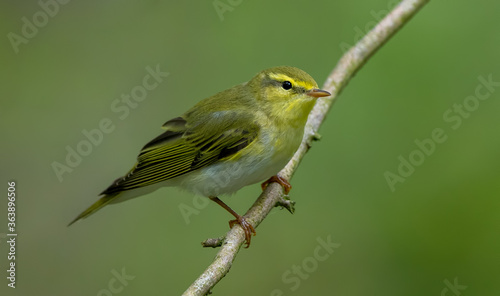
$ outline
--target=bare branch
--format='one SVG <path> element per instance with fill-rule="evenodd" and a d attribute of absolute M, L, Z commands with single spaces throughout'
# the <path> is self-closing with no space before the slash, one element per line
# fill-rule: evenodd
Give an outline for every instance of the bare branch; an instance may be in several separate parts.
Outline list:
<path fill-rule="evenodd" d="M 222 246 L 223 240 L 224 242 L 225 237 L 220 237 L 218 238 L 210 238 L 206 240 L 201 243 L 203 247 L 210 247 L 214 248 Z"/>
<path fill-rule="evenodd" d="M 308 121 L 301 146 L 287 165 L 279 174 L 286 179 L 290 179 L 314 140 L 318 139 L 318 130 L 329 110 L 343 89 L 358 70 L 367 62 L 370 57 L 417 13 L 429 0 L 404 0 L 396 7 L 353 47 L 345 53 L 327 79 L 322 89 L 329 91 L 333 96 L 318 101 L 311 113 Z M 208 246 L 213 247 L 222 246 L 213 262 L 186 291 L 183 295 L 205 295 L 227 274 L 238 252 L 245 240 L 244 232 L 241 227 L 235 226 L 226 234 L 225 238 L 211 239 L 204 242 Z M 281 184 L 271 183 L 246 213 L 245 218 L 256 228 L 276 205 L 285 207 L 291 211 L 293 203 L 284 199 Z"/>

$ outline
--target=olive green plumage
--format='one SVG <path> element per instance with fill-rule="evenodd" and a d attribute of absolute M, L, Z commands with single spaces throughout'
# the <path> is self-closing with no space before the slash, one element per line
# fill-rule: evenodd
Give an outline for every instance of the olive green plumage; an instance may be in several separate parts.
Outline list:
<path fill-rule="evenodd" d="M 201 101 L 181 116 L 168 121 L 163 126 L 165 132 L 152 140 L 142 148 L 132 169 L 124 176 L 119 178 L 101 193 L 103 197 L 76 218 L 70 224 L 93 213 L 107 204 L 126 200 L 153 191 L 162 186 L 177 186 L 205 196 L 214 196 L 235 191 L 241 187 L 261 181 L 274 175 L 285 165 L 299 146 L 307 118 L 317 98 L 330 94 L 317 89 L 317 84 L 308 74 L 297 68 L 284 66 L 267 69 L 259 73 L 251 81 L 233 87 Z M 229 173 L 230 182 L 225 184 L 216 183 L 219 173 Z"/>

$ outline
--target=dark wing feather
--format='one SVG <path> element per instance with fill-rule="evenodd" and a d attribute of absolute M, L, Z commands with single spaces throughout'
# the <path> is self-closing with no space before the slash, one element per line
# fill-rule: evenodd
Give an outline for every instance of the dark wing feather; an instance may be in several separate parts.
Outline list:
<path fill-rule="evenodd" d="M 179 117 L 165 123 L 166 132 L 157 137 L 144 146 L 138 157 L 138 162 L 126 176 L 118 179 L 101 194 L 109 194 L 141 187 L 153 184 L 173 178 L 209 165 L 234 155 L 252 143 L 258 135 L 259 129 L 251 116 L 244 112 L 230 111 L 222 111 L 216 113 L 212 113 L 190 125 L 184 118 Z"/>

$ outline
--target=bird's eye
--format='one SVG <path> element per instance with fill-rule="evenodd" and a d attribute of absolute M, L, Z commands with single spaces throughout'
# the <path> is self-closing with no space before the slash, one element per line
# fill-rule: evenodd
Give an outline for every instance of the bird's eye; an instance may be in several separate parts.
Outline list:
<path fill-rule="evenodd" d="M 292 88 L 292 83 L 289 81 L 284 81 L 282 84 L 282 88 L 286 90 L 288 90 Z"/>

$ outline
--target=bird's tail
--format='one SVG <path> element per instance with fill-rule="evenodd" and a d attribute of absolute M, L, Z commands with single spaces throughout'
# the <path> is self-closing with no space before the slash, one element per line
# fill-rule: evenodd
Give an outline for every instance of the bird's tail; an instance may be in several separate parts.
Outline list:
<path fill-rule="evenodd" d="M 71 222 L 67 225 L 69 226 L 79 220 L 87 217 L 94 213 L 117 198 L 122 192 L 115 192 L 117 193 L 107 194 L 101 198 L 96 202 L 93 204 L 79 215 Z"/>

